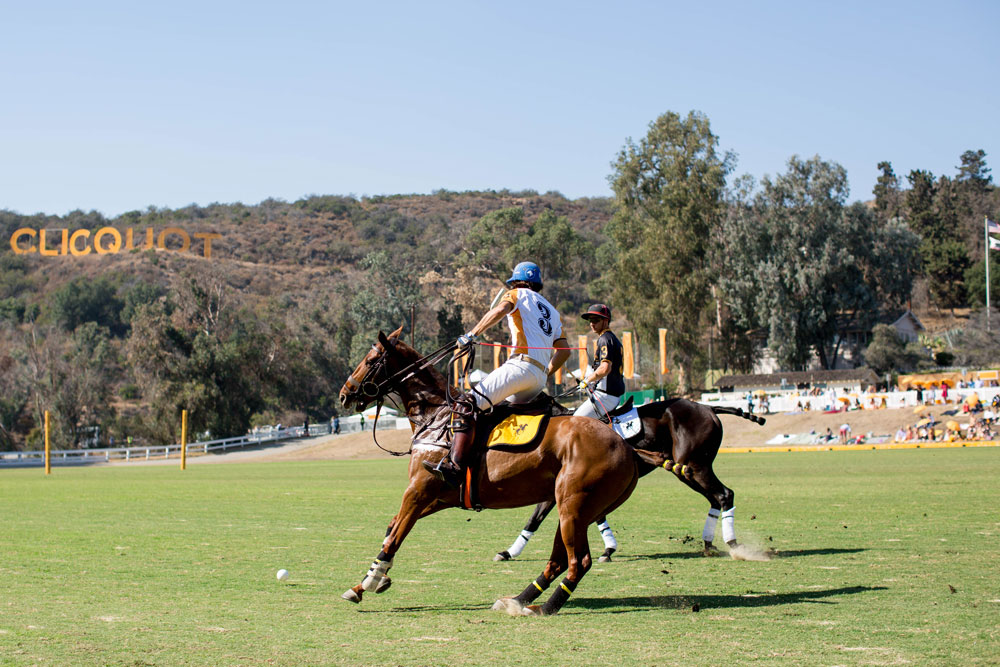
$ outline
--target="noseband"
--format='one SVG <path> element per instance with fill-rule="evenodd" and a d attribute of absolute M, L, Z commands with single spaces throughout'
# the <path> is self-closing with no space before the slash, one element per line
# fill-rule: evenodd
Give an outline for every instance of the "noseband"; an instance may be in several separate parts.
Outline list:
<path fill-rule="evenodd" d="M 383 371 L 387 363 L 388 349 L 384 349 L 373 362 L 369 364 L 364 375 L 360 381 L 355 380 L 353 376 L 349 376 L 345 384 L 353 396 L 359 393 L 364 397 L 370 400 L 378 400 L 382 394 L 382 389 L 388 384 L 391 391 L 394 381 L 394 376 L 380 382 L 375 381 L 376 374 Z M 378 352 L 378 347 L 373 344 L 372 349 Z"/>

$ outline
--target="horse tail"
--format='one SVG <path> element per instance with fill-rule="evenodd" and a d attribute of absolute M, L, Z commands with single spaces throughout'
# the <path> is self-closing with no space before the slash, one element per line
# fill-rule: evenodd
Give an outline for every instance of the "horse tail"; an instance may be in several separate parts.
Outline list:
<path fill-rule="evenodd" d="M 765 424 L 765 418 L 754 415 L 740 408 L 732 408 L 720 406 L 709 406 L 713 412 L 718 415 L 721 414 L 731 415 L 741 417 L 761 425 Z"/>

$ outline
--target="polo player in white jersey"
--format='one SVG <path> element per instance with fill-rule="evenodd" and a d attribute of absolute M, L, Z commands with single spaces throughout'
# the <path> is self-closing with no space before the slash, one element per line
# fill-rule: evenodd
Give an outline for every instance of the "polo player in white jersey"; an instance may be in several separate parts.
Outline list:
<path fill-rule="evenodd" d="M 540 293 L 543 284 L 539 267 L 533 262 L 521 262 L 513 269 L 511 277 L 504 283 L 509 289 L 501 298 L 498 304 L 485 314 L 471 330 L 458 338 L 457 345 L 462 349 L 474 344 L 479 336 L 505 318 L 511 334 L 511 353 L 506 362 L 494 370 L 478 384 L 474 393 L 477 408 L 484 409 L 505 399 L 513 403 L 523 403 L 535 398 L 545 387 L 547 378 L 563 365 L 570 355 L 558 311 Z M 464 477 L 465 468 L 475 461 L 477 454 L 474 450 L 475 424 L 473 414 L 455 411 L 452 423 L 453 439 L 449 457 L 445 457 L 435 468 L 424 461 L 427 468 L 456 488 Z"/>

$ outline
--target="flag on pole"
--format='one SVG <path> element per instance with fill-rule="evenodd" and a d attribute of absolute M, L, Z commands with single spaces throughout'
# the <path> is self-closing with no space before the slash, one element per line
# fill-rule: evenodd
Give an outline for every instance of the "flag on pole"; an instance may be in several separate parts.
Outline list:
<path fill-rule="evenodd" d="M 1000 250 L 1000 240 L 992 237 L 988 237 L 989 239 L 989 248 L 992 250 Z"/>
<path fill-rule="evenodd" d="M 1000 224 L 994 222 L 987 219 L 987 231 L 990 233 L 1000 233 Z"/>
<path fill-rule="evenodd" d="M 663 328 L 658 328 L 659 344 L 660 368 L 661 376 L 669 373 L 666 355 L 667 355 L 666 337 L 667 333 L 667 329 Z"/>
<path fill-rule="evenodd" d="M 633 379 L 635 371 L 635 366 L 633 350 L 633 337 L 631 332 L 625 331 L 622 338 L 623 348 L 623 366 L 622 371 L 625 379 Z"/>

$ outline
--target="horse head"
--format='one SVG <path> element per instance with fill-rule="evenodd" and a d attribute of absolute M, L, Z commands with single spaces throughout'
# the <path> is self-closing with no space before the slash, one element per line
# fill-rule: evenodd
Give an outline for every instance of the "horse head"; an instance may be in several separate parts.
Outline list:
<path fill-rule="evenodd" d="M 389 380 L 392 374 L 390 360 L 397 340 L 403 328 L 402 326 L 387 336 L 380 330 L 377 341 L 349 376 L 339 392 L 340 402 L 345 409 L 350 409 L 353 403 L 357 411 L 362 411 L 372 403 L 391 391 Z"/>

